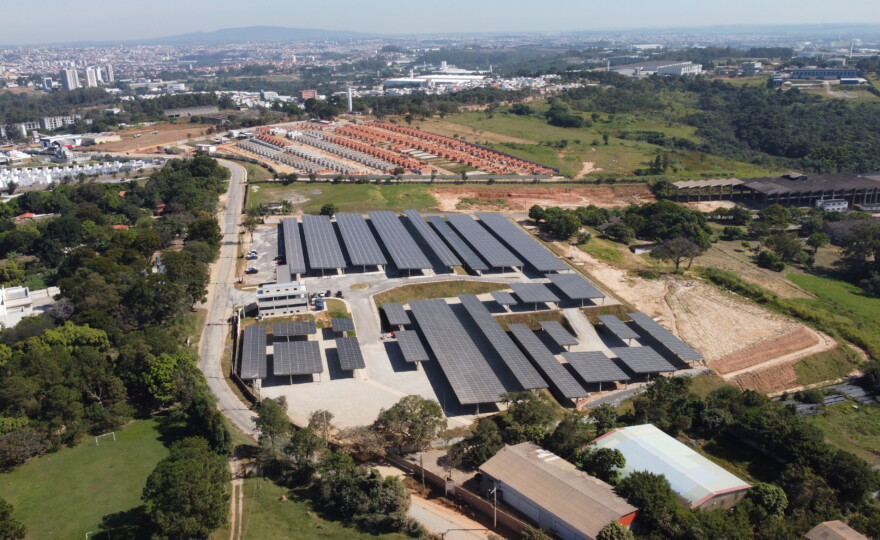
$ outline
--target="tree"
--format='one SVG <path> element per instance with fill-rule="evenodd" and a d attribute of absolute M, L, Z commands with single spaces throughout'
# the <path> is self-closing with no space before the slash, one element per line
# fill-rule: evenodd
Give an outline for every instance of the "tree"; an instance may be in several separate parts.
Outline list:
<path fill-rule="evenodd" d="M 207 441 L 199 437 L 189 437 L 173 444 L 168 457 L 160 461 L 148 478 L 142 496 L 146 511 L 160 535 L 170 538 L 208 538 L 214 529 L 225 523 L 228 511 L 230 472 L 225 459 L 212 451 Z"/>
<path fill-rule="evenodd" d="M 278 444 L 282 438 L 289 434 L 292 428 L 290 421 L 287 414 L 287 405 L 285 396 L 274 399 L 270 398 L 266 398 L 260 401 L 257 411 L 257 415 L 254 419 L 255 426 L 260 432 L 260 442 L 267 441 L 270 452 L 277 453 Z"/>
<path fill-rule="evenodd" d="M 338 207 L 333 203 L 325 203 L 321 208 L 319 212 L 320 214 L 325 216 L 332 217 L 338 212 Z"/>
<path fill-rule="evenodd" d="M 413 446 L 419 449 L 438 436 L 447 427 L 447 420 L 438 402 L 423 398 L 417 395 L 410 395 L 404 397 L 390 408 L 381 410 L 374 424 L 374 429 L 385 437 L 388 442 L 394 446 Z"/>
<path fill-rule="evenodd" d="M 633 532 L 616 521 L 612 521 L 600 531 L 595 540 L 634 540 L 635 538 Z"/>
<path fill-rule="evenodd" d="M 615 223 L 607 227 L 603 232 L 609 238 L 620 243 L 628 244 L 635 239 L 635 232 L 632 228 L 621 222 Z"/>
<path fill-rule="evenodd" d="M 644 533 L 655 531 L 662 534 L 670 532 L 676 521 L 676 515 L 679 509 L 676 496 L 667 480 L 664 476 L 642 471 L 635 471 L 625 478 L 617 485 L 617 492 L 624 497 L 634 506 L 640 509 L 639 520 Z"/>
<path fill-rule="evenodd" d="M 0 497 L 0 539 L 7 540 L 16 540 L 23 539 L 26 533 L 26 529 L 25 525 L 13 518 L 12 515 L 14 509 L 12 505 L 4 499 Z"/>
<path fill-rule="evenodd" d="M 202 241 L 206 243 L 216 250 L 219 248 L 222 236 L 218 221 L 215 217 L 207 217 L 196 220 L 187 227 L 186 241 Z"/>
<path fill-rule="evenodd" d="M 253 234 L 258 225 L 262 223 L 262 218 L 256 215 L 248 214 L 242 222 L 242 226 L 244 230 L 248 232 L 251 242 L 253 241 Z"/>
<path fill-rule="evenodd" d="M 683 237 L 676 237 L 676 238 L 665 240 L 657 246 L 651 252 L 651 256 L 663 260 L 671 260 L 675 266 L 675 273 L 679 273 L 681 264 L 684 260 L 688 260 L 688 269 L 691 266 L 693 259 L 703 253 L 703 249 L 695 243 L 688 239 Z"/>
<path fill-rule="evenodd" d="M 450 449 L 447 457 L 454 463 L 459 463 L 466 466 L 476 468 L 496 454 L 504 445 L 504 443 L 495 421 L 491 418 L 481 418 L 478 422 L 476 428 L 472 434 L 453 445 Z"/>
<path fill-rule="evenodd" d="M 767 515 L 772 516 L 782 516 L 788 506 L 788 498 L 782 488 L 776 485 L 760 482 L 755 482 L 749 490 L 747 497 L 758 507 L 762 508 Z"/>
<path fill-rule="evenodd" d="M 334 417 L 332 412 L 325 410 L 316 410 L 310 414 L 308 422 L 308 427 L 325 439 L 325 441 L 329 439 L 329 434 L 333 427 L 332 421 Z"/>
<path fill-rule="evenodd" d="M 758 212 L 759 220 L 769 223 L 773 228 L 783 228 L 791 222 L 791 212 L 784 206 L 777 204 L 772 204 Z"/>
<path fill-rule="evenodd" d="M 814 254 L 818 252 L 818 249 L 826 245 L 830 242 L 830 237 L 826 234 L 817 232 L 810 235 L 807 239 L 806 244 L 814 249 Z"/>
<path fill-rule="evenodd" d="M 341 450 L 355 459 L 361 462 L 368 461 L 384 457 L 386 453 L 384 437 L 369 426 L 356 426 L 342 429 L 336 436 L 335 441 Z"/>
<path fill-rule="evenodd" d="M 617 426 L 617 409 L 609 404 L 603 404 L 590 410 L 589 417 L 593 420 L 595 427 L 595 433 L 596 437 L 600 436 Z"/>
<path fill-rule="evenodd" d="M 538 205 L 533 205 L 529 210 L 528 215 L 529 219 L 536 223 L 538 223 L 543 220 L 546 216 L 544 209 Z"/>
<path fill-rule="evenodd" d="M 545 448 L 552 451 L 566 460 L 570 460 L 581 447 L 589 443 L 590 439 L 589 432 L 590 431 L 582 421 L 582 416 L 575 413 L 565 415 L 549 437 L 545 441 Z"/>
<path fill-rule="evenodd" d="M 616 449 L 588 447 L 578 452 L 574 458 L 575 464 L 580 468 L 589 474 L 611 484 L 616 484 L 620 478 L 619 470 L 626 466 L 625 458 L 622 453 Z"/>
<path fill-rule="evenodd" d="M 777 272 L 781 272 L 785 268 L 785 264 L 778 255 L 770 251 L 764 250 L 760 252 L 757 258 L 757 264 L 761 267 L 770 269 Z"/>

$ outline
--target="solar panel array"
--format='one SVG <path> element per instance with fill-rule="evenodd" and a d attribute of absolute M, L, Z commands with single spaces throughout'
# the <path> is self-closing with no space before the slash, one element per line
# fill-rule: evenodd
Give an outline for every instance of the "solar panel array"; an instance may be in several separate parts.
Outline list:
<path fill-rule="evenodd" d="M 350 213 L 339 213 L 335 217 L 352 265 L 357 266 L 375 266 L 388 264 L 385 256 L 362 215 Z"/>
<path fill-rule="evenodd" d="M 242 354 L 240 373 L 241 378 L 246 380 L 255 379 L 262 379 L 266 378 L 268 374 L 267 357 L 266 349 L 267 345 L 267 330 L 265 326 L 259 325 L 245 326 L 243 337 L 241 350 Z"/>
<path fill-rule="evenodd" d="M 530 389 L 547 388 L 547 384 L 534 367 L 523 354 L 479 299 L 474 294 L 458 295 L 462 304 L 483 334 L 489 341 L 513 374 L 523 389 Z"/>
<path fill-rule="evenodd" d="M 499 213 L 477 213 L 476 215 L 484 225 L 494 232 L 505 243 L 519 254 L 521 259 L 542 273 L 568 270 L 569 268 L 566 264 L 537 242 L 527 233 Z"/>
<path fill-rule="evenodd" d="M 685 343 L 647 315 L 643 313 L 628 313 L 635 324 L 642 330 L 658 341 L 669 351 L 683 360 L 690 362 L 703 360 L 703 356 L 694 349 Z"/>
<path fill-rule="evenodd" d="M 551 282 L 563 292 L 569 299 L 576 300 L 603 298 L 607 296 L 591 283 L 578 274 L 571 273 L 565 274 L 551 274 L 547 275 Z"/>
<path fill-rule="evenodd" d="M 404 356 L 405 361 L 410 363 L 423 362 L 430 360 L 428 354 L 417 332 L 415 331 L 396 331 L 395 336 Z"/>
<path fill-rule="evenodd" d="M 454 250 L 465 264 L 472 270 L 478 272 L 485 271 L 490 268 L 451 227 L 439 216 L 429 216 L 429 220 L 436 230 Z"/>
<path fill-rule="evenodd" d="M 524 324 L 512 324 L 507 326 L 514 336 L 527 352 L 551 386 L 560 394 L 569 399 L 581 398 L 590 395 L 546 347 L 528 326 Z"/>
<path fill-rule="evenodd" d="M 401 222 L 397 214 L 390 211 L 372 211 L 367 213 L 393 260 L 396 267 L 400 270 L 427 269 L 432 267 L 430 262 Z"/>
<path fill-rule="evenodd" d="M 518 302 L 511 293 L 504 291 L 495 291 L 491 293 L 493 298 L 498 304 L 503 305 L 514 305 L 518 304 Z"/>
<path fill-rule="evenodd" d="M 411 321 L 402 304 L 398 302 L 387 302 L 382 304 L 382 308 L 390 325 L 395 326 L 399 326 L 411 324 Z"/>
<path fill-rule="evenodd" d="M 343 268 L 347 266 L 330 218 L 323 215 L 304 215 L 302 220 L 309 266 L 314 269 L 332 269 Z"/>
<path fill-rule="evenodd" d="M 613 382 L 618 381 L 623 382 L 631 380 L 630 376 L 603 353 L 599 351 L 590 351 L 588 352 L 567 352 L 562 354 L 578 375 L 584 382 L 589 383 Z"/>
<path fill-rule="evenodd" d="M 573 336 L 557 321 L 541 321 L 540 324 L 542 328 L 551 338 L 557 345 L 564 347 L 569 346 L 578 345 L 578 340 Z"/>
<path fill-rule="evenodd" d="M 317 330 L 315 322 L 311 321 L 296 321 L 292 322 L 277 322 L 272 324 L 272 332 L 274 336 L 286 337 L 297 336 L 302 336 L 316 334 Z"/>
<path fill-rule="evenodd" d="M 284 239 L 285 255 L 285 260 L 289 274 L 305 273 L 307 270 L 302 242 L 300 235 L 299 223 L 296 218 L 286 218 L 282 220 L 282 231 Z"/>
<path fill-rule="evenodd" d="M 621 340 L 637 339 L 641 336 L 617 317 L 613 315 L 599 315 L 598 318 L 605 326 L 608 331 L 609 331 Z"/>
<path fill-rule="evenodd" d="M 334 332 L 338 332 L 353 331 L 355 330 L 353 319 L 349 318 L 332 318 L 331 321 L 332 328 Z"/>
<path fill-rule="evenodd" d="M 342 370 L 349 371 L 365 368 L 364 358 L 356 337 L 342 337 L 335 340 L 341 368 Z"/>
<path fill-rule="evenodd" d="M 458 266 L 462 264 L 461 260 L 457 257 L 418 212 L 414 210 L 405 210 L 404 214 L 409 220 L 425 244 L 429 246 L 443 265 L 451 267 Z"/>
<path fill-rule="evenodd" d="M 448 304 L 442 299 L 409 301 L 410 308 L 460 403 L 464 405 L 471 404 L 498 402 L 502 393 L 507 391 Z"/>
<path fill-rule="evenodd" d="M 541 283 L 513 283 L 509 285 L 522 303 L 560 302 L 560 298 L 545 285 Z"/>
<path fill-rule="evenodd" d="M 618 356 L 631 371 L 636 374 L 657 373 L 673 372 L 677 369 L 651 347 L 619 347 L 609 349 Z"/>
<path fill-rule="evenodd" d="M 295 341 L 291 342 L 281 342 L 273 344 L 273 357 L 274 363 L 273 372 L 275 376 L 301 375 L 319 373 L 323 372 L 323 366 L 321 358 L 319 345 L 317 341 Z"/>
<path fill-rule="evenodd" d="M 446 218 L 449 222 L 488 263 L 492 268 L 519 267 L 523 266 L 523 262 L 503 245 L 489 232 L 468 215 L 462 214 L 447 214 Z"/>

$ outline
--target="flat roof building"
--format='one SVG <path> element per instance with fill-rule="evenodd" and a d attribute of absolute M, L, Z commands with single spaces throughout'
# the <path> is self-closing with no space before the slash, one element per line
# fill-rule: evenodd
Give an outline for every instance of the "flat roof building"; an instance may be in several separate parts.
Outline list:
<path fill-rule="evenodd" d="M 743 498 L 751 486 L 651 424 L 646 424 L 615 429 L 596 439 L 593 444 L 596 448 L 618 449 L 626 459 L 626 465 L 620 472 L 624 478 L 637 471 L 645 471 L 665 476 L 671 487 L 689 507 L 709 510 L 730 508 Z"/>
<path fill-rule="evenodd" d="M 305 284 L 297 281 L 286 282 L 260 285 L 257 291 L 257 303 L 259 316 L 268 317 L 307 313 L 309 306 L 308 293 Z"/>
<path fill-rule="evenodd" d="M 497 499 L 514 508 L 541 528 L 564 540 L 594 539 L 605 526 L 615 521 L 628 528 L 637 516 L 638 509 L 616 494 L 610 485 L 579 470 L 572 464 L 530 442 L 526 442 L 512 446 L 506 446 L 479 467 L 483 477 L 481 486 L 485 493 L 497 488 Z"/>

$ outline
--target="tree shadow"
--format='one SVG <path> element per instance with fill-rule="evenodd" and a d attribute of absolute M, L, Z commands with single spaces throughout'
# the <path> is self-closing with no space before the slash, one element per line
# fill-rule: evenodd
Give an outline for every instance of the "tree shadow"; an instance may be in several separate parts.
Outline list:
<path fill-rule="evenodd" d="M 152 532 L 150 520 L 145 511 L 145 507 L 142 505 L 131 509 L 106 515 L 102 518 L 101 531 L 97 534 L 89 537 L 93 539 L 136 540 L 150 537 Z"/>

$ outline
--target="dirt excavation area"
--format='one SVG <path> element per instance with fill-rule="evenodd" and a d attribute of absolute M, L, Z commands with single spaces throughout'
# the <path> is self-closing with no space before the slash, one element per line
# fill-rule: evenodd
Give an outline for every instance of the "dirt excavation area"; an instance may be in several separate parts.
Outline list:
<path fill-rule="evenodd" d="M 706 283 L 671 277 L 647 280 L 598 260 L 578 249 L 574 254 L 576 263 L 583 265 L 584 270 L 621 299 L 643 312 L 654 317 L 663 325 L 703 354 L 707 365 L 732 384 L 766 393 L 783 390 L 795 385 L 797 377 L 793 367 L 801 359 L 833 348 L 837 345 L 834 340 L 801 324 L 778 315 L 734 294 L 726 292 Z"/>
<path fill-rule="evenodd" d="M 518 187 L 508 186 L 469 188 L 459 187 L 448 187 L 436 188 L 429 190 L 437 202 L 437 208 L 441 211 L 457 211 L 462 203 L 488 210 L 499 210 L 507 212 L 527 212 L 532 205 L 567 207 L 573 208 L 592 204 L 601 207 L 617 207 L 654 201 L 655 199 L 648 186 L 642 185 L 598 186 L 546 187 Z"/>

